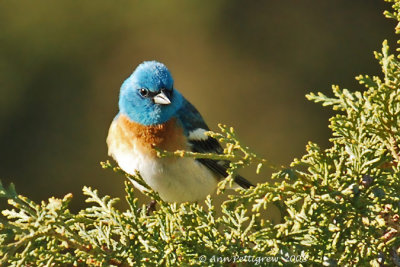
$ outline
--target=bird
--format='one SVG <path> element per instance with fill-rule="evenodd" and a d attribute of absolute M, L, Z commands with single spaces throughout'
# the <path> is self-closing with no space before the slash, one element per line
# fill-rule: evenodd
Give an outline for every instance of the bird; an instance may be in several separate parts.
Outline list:
<path fill-rule="evenodd" d="M 155 148 L 168 151 L 183 150 L 202 153 L 213 153 L 222 154 L 223 150 L 219 142 L 206 134 L 209 128 L 198 111 L 174 86 L 174 82 L 171 73 L 165 65 L 157 61 L 143 61 L 121 85 L 118 104 L 120 110 L 111 123 L 107 137 L 108 153 L 126 173 L 133 175 L 138 171 L 145 182 L 166 202 L 195 202 L 206 198 L 206 196 L 215 192 L 218 182 L 228 175 L 229 161 L 183 157 L 158 157 Z M 236 187 L 249 188 L 254 185 L 240 175 L 235 175 L 234 180 Z M 147 190 L 135 181 L 133 185 L 141 191 Z"/>

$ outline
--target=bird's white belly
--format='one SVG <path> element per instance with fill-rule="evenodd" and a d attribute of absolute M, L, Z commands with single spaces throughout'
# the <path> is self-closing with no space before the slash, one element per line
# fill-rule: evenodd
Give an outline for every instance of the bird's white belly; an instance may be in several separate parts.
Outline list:
<path fill-rule="evenodd" d="M 156 158 L 150 154 L 141 153 L 136 149 L 128 151 L 114 151 L 113 156 L 123 170 L 128 173 L 133 175 L 137 169 L 145 181 L 154 191 L 158 192 L 162 199 L 169 202 L 176 202 L 195 201 L 204 199 L 208 194 L 212 194 L 216 188 L 217 184 L 217 180 L 210 170 L 199 162 L 192 158 Z M 136 187 L 142 191 L 145 189 L 141 186 L 135 183 Z"/>
<path fill-rule="evenodd" d="M 151 144 L 154 143 L 156 147 L 170 151 L 174 151 L 178 149 L 189 149 L 181 127 L 176 127 L 176 120 L 172 119 L 163 125 L 149 126 L 143 126 L 130 121 L 126 116 L 120 115 L 115 119 L 111 125 L 107 139 L 107 143 L 109 148 L 109 155 L 113 157 L 124 171 L 132 175 L 139 171 L 143 179 L 154 191 L 158 192 L 162 199 L 169 202 L 176 202 L 195 201 L 204 199 L 207 195 L 213 193 L 217 185 L 217 180 L 213 173 L 204 165 L 192 158 L 165 157 L 161 158 L 157 157 L 156 153 Z M 146 189 L 137 184 L 135 186 L 142 191 Z"/>

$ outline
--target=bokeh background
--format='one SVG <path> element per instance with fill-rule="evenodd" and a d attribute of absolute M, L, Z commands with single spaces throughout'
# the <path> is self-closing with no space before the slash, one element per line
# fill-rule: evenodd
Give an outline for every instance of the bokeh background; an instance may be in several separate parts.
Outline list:
<path fill-rule="evenodd" d="M 109 125 L 117 111 L 117 101 L 120 85 L 141 61 L 155 59 L 165 63 L 173 74 L 176 86 L 201 112 L 211 128 L 216 129 L 219 122 L 234 126 L 243 143 L 275 164 L 288 164 L 292 159 L 303 155 L 307 141 L 317 142 L 323 147 L 329 147 L 328 117 L 332 115 L 330 110 L 307 101 L 304 96 L 309 91 L 330 93 L 331 83 L 354 90 L 361 88 L 353 78 L 359 74 L 379 74 L 379 67 L 371 51 L 379 50 L 385 37 L 394 46 L 394 22 L 385 19 L 382 12 L 390 7 L 381 0 L 357 0 L 247 1 L 218 0 L 214 1 L 75 1 L 0 1 L 0 177 L 4 183 L 15 182 L 18 192 L 38 201 L 54 195 L 60 197 L 69 192 L 74 193 L 73 208 L 83 205 L 81 189 L 85 184 L 97 188 L 103 193 L 123 197 L 123 177 L 100 167 L 99 162 L 108 159 L 105 141 Z M 264 175 L 248 177 L 252 181 L 265 181 L 268 171 Z"/>

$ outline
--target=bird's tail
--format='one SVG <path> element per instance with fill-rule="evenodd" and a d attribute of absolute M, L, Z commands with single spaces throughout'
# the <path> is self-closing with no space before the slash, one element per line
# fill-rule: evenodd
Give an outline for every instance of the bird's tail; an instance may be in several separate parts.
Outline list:
<path fill-rule="evenodd" d="M 245 189 L 247 189 L 251 187 L 254 187 L 254 185 L 246 179 L 243 177 L 239 175 L 236 175 L 234 179 L 235 183 L 236 183 L 240 186 Z"/>

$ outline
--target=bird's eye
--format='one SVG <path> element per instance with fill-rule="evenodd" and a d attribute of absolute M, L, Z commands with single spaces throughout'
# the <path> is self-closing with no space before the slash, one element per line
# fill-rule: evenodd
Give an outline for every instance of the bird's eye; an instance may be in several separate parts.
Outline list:
<path fill-rule="evenodd" d="M 150 94 L 149 93 L 148 89 L 142 88 L 138 90 L 140 91 L 139 92 L 142 97 L 146 97 Z"/>

